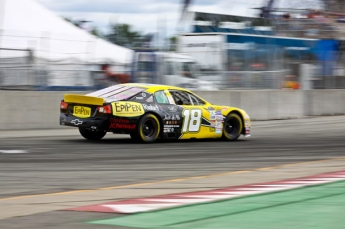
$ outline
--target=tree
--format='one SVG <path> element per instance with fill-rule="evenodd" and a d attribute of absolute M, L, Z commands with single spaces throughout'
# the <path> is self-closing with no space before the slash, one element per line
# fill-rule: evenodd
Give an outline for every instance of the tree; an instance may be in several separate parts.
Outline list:
<path fill-rule="evenodd" d="M 131 25 L 127 24 L 114 24 L 116 25 L 111 25 L 111 30 L 109 34 L 105 36 L 109 41 L 115 44 L 126 47 L 140 47 L 141 45 L 141 41 L 143 36 L 140 32 L 134 31 L 132 30 Z"/>
<path fill-rule="evenodd" d="M 97 37 L 103 37 L 103 33 L 99 30 L 98 29 L 97 27 L 93 27 L 91 31 L 90 32 L 91 34 Z"/>
<path fill-rule="evenodd" d="M 173 36 L 169 38 L 169 51 L 176 51 L 177 43 L 177 37 L 175 36 Z"/>

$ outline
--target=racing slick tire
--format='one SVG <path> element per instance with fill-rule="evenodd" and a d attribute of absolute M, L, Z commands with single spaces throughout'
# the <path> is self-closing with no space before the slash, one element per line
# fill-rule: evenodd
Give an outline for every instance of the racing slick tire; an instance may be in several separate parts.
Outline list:
<path fill-rule="evenodd" d="M 139 141 L 145 143 L 152 143 L 156 141 L 159 136 L 160 132 L 160 123 L 158 119 L 155 115 L 151 114 L 145 114 L 140 120 L 138 124 L 137 133 L 135 134 L 131 134 L 131 139 Z"/>
<path fill-rule="evenodd" d="M 225 118 L 223 128 L 223 139 L 231 141 L 237 140 L 240 136 L 242 132 L 243 128 L 243 125 L 241 117 L 237 114 L 235 113 L 231 113 Z"/>
<path fill-rule="evenodd" d="M 106 132 L 104 131 L 96 131 L 80 127 L 79 126 L 79 131 L 82 136 L 86 139 L 91 140 L 99 140 L 103 138 L 106 134 Z"/>

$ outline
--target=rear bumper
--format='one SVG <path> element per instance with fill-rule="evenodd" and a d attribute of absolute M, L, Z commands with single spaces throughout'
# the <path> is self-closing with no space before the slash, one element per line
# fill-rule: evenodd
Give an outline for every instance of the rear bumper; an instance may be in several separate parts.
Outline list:
<path fill-rule="evenodd" d="M 105 130 L 105 131 L 109 129 L 109 118 L 80 118 L 61 113 L 60 114 L 60 125 L 77 127 L 81 127 L 90 128 L 96 130 Z"/>

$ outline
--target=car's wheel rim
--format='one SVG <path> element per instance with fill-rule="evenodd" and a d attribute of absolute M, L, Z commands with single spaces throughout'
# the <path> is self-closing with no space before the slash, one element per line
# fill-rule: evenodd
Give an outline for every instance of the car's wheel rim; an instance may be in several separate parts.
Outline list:
<path fill-rule="evenodd" d="M 144 123 L 142 127 L 142 131 L 144 135 L 144 136 L 149 138 L 153 136 L 155 133 L 157 128 L 156 125 L 155 121 L 151 119 L 147 119 Z"/>
<path fill-rule="evenodd" d="M 225 130 L 229 135 L 233 136 L 237 135 L 239 131 L 240 125 L 239 121 L 235 118 L 230 118 L 225 125 Z"/>

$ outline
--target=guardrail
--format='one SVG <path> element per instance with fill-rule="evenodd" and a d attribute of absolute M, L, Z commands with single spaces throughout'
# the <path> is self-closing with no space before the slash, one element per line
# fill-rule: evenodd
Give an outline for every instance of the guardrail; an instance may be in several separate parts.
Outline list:
<path fill-rule="evenodd" d="M 341 115 L 345 115 L 345 90 L 340 89 L 338 90 L 332 90 L 240 90 L 218 91 L 196 91 L 197 94 L 212 103 L 222 105 L 228 105 L 241 108 L 247 111 L 252 120 L 263 120 L 286 119 L 300 118 L 306 116 Z M 48 92 L 26 91 L 0 91 L 0 105 L 1 109 L 0 130 L 25 129 L 39 129 L 60 128 L 59 121 L 59 106 L 65 92 Z M 85 92 L 72 92 L 77 93 L 85 94 Z"/>

